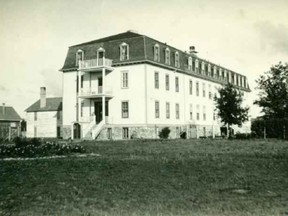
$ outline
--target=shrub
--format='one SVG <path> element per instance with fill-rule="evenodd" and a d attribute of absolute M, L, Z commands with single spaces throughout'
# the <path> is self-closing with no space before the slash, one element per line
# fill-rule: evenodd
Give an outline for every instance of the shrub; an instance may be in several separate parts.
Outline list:
<path fill-rule="evenodd" d="M 235 139 L 240 139 L 244 140 L 245 139 L 250 139 L 251 138 L 251 134 L 249 133 L 236 133 L 235 135 Z"/>
<path fill-rule="evenodd" d="M 159 136 L 161 139 L 167 139 L 169 137 L 170 131 L 169 127 L 165 127 L 160 131 Z"/>
<path fill-rule="evenodd" d="M 49 142 L 41 143 L 39 139 L 32 140 L 22 139 L 18 139 L 14 141 L 18 143 L 18 147 L 17 145 L 10 145 L 0 146 L 0 156 L 1 158 L 8 157 L 40 157 L 44 156 L 61 155 L 66 155 L 74 153 L 82 153 L 86 152 L 85 148 L 79 145 L 74 145 L 60 144 L 52 142 Z"/>
<path fill-rule="evenodd" d="M 184 132 L 181 132 L 180 137 L 182 139 L 186 139 L 187 138 L 187 134 L 184 130 Z"/>

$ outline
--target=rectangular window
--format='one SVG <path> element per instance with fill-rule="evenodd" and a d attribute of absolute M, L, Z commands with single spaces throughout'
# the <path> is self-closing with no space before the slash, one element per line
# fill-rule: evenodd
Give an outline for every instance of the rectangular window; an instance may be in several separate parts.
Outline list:
<path fill-rule="evenodd" d="M 170 103 L 168 102 L 166 102 L 166 118 L 169 119 L 170 117 Z"/>
<path fill-rule="evenodd" d="M 129 116 L 129 106 L 128 101 L 123 101 L 122 104 L 122 118 L 128 118 Z"/>
<path fill-rule="evenodd" d="M 154 83 L 155 89 L 159 89 L 159 72 L 155 72 L 154 75 Z"/>
<path fill-rule="evenodd" d="M 79 90 L 79 78 L 77 74 L 76 76 L 76 91 L 78 94 Z"/>
<path fill-rule="evenodd" d="M 207 107 L 203 106 L 203 120 L 206 121 L 206 108 Z"/>
<path fill-rule="evenodd" d="M 196 96 L 199 96 L 199 82 L 196 82 Z"/>
<path fill-rule="evenodd" d="M 110 140 L 112 139 L 112 128 L 107 128 L 107 139 Z"/>
<path fill-rule="evenodd" d="M 83 114 L 84 102 L 81 102 L 80 112 L 80 116 L 83 117 Z"/>
<path fill-rule="evenodd" d="M 179 78 L 177 77 L 175 77 L 175 91 L 178 92 L 179 92 Z"/>
<path fill-rule="evenodd" d="M 34 112 L 34 121 L 37 121 L 37 112 Z"/>
<path fill-rule="evenodd" d="M 193 84 L 191 79 L 189 82 L 189 94 L 192 95 L 193 91 Z"/>
<path fill-rule="evenodd" d="M 165 79 L 166 90 L 169 90 L 169 85 L 170 87 L 169 80 L 169 76 L 170 75 L 166 74 Z"/>
<path fill-rule="evenodd" d="M 176 119 L 179 119 L 180 117 L 179 104 L 177 103 L 175 104 L 175 108 L 176 114 L 175 112 L 176 115 Z"/>
<path fill-rule="evenodd" d="M 193 120 L 193 106 L 194 105 L 190 104 L 190 113 L 189 111 L 190 116 L 190 120 Z"/>
<path fill-rule="evenodd" d="M 160 109 L 159 105 L 159 101 L 155 101 L 155 118 L 159 118 L 160 116 L 160 112 L 159 107 Z"/>
<path fill-rule="evenodd" d="M 122 88 L 128 88 L 128 72 L 127 71 L 123 71 L 121 74 L 121 82 L 122 84 L 121 83 Z"/>
<path fill-rule="evenodd" d="M 123 128 L 122 129 L 122 138 L 125 139 L 129 139 L 129 128 L 125 127 Z"/>
<path fill-rule="evenodd" d="M 208 92 L 209 96 L 209 99 L 212 99 L 211 84 L 210 85 L 209 83 L 208 88 L 209 94 Z"/>
<path fill-rule="evenodd" d="M 199 120 L 200 120 L 200 112 L 199 114 L 200 108 L 198 104 L 196 107 L 197 114 L 196 112 L 196 119 Z"/>
<path fill-rule="evenodd" d="M 204 82 L 202 85 L 203 97 L 206 97 L 206 87 Z"/>
<path fill-rule="evenodd" d="M 81 75 L 81 81 L 80 79 L 81 84 L 81 88 L 83 88 L 84 84 L 84 75 Z"/>

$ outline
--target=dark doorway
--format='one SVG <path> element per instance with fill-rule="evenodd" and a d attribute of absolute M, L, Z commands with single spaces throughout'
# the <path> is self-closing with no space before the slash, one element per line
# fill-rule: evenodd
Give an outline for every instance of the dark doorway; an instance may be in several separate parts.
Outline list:
<path fill-rule="evenodd" d="M 81 125 L 78 123 L 74 123 L 73 128 L 73 136 L 74 134 L 73 139 L 80 139 L 81 137 Z"/>
<path fill-rule="evenodd" d="M 96 118 L 96 124 L 97 124 L 102 121 L 103 117 L 102 119 L 102 101 L 97 101 L 94 103 L 94 107 Z M 109 111 L 108 106 L 108 101 L 106 101 L 105 106 L 105 116 L 109 116 L 108 109 Z"/>
<path fill-rule="evenodd" d="M 100 59 L 105 57 L 105 52 L 103 51 L 99 51 L 98 54 L 98 58 Z"/>

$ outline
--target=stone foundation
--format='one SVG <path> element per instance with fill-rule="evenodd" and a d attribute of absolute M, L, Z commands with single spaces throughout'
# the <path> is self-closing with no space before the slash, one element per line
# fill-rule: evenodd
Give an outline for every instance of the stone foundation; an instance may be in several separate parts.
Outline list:
<path fill-rule="evenodd" d="M 71 126 L 70 125 L 66 125 L 64 126 L 63 124 L 62 133 L 63 139 L 70 139 L 72 134 L 71 130 Z"/>
<path fill-rule="evenodd" d="M 128 139 L 159 139 L 159 132 L 165 127 L 169 127 L 170 131 L 169 138 L 172 139 L 180 138 L 180 134 L 186 132 L 187 139 L 192 138 L 211 137 L 216 136 L 220 136 L 220 126 L 204 125 L 188 125 L 158 126 L 157 125 L 153 126 L 124 126 L 106 125 L 101 131 L 97 137 L 98 140 L 110 140 L 108 139 L 116 140 L 120 140 L 125 139 L 123 136 L 123 128 L 128 128 Z"/>

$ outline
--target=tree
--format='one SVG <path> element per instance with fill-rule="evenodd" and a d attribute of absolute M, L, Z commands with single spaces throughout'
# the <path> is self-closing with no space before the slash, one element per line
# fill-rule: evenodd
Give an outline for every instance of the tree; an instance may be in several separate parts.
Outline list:
<path fill-rule="evenodd" d="M 249 108 L 247 107 L 241 107 L 243 100 L 243 93 L 242 93 L 236 89 L 233 85 L 229 83 L 223 88 L 219 89 L 219 97 L 214 97 L 216 108 L 217 115 L 221 118 L 221 122 L 228 126 L 228 130 L 229 132 L 231 125 L 236 125 L 241 126 L 244 122 L 248 120 L 248 112 Z M 231 133 L 227 132 L 227 137 L 229 137 Z"/>
<path fill-rule="evenodd" d="M 255 88 L 259 90 L 259 99 L 254 101 L 254 105 L 255 104 L 262 107 L 262 111 L 265 119 L 278 118 L 288 118 L 288 63 L 284 64 L 280 63 L 276 65 L 271 67 L 269 71 L 266 72 L 262 75 L 256 80 L 257 84 L 257 88 Z"/>

